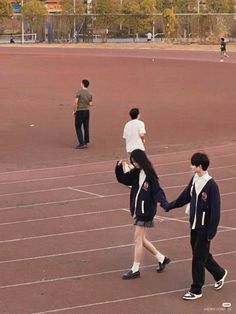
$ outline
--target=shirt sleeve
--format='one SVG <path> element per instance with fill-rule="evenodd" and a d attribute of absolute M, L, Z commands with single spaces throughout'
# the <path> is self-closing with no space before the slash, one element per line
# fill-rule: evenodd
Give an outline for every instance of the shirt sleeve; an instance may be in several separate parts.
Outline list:
<path fill-rule="evenodd" d="M 140 121 L 141 123 L 140 124 L 139 133 L 142 134 L 146 134 L 145 126 L 144 122 Z"/>

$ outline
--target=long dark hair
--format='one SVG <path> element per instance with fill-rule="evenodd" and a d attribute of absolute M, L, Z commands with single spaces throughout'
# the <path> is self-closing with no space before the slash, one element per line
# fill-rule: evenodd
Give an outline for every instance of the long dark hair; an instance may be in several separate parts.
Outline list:
<path fill-rule="evenodd" d="M 154 169 L 151 162 L 150 161 L 147 157 L 146 153 L 140 149 L 136 149 L 134 150 L 133 150 L 130 156 L 131 163 L 133 164 L 134 161 L 138 163 L 141 169 L 143 169 L 147 177 L 148 178 L 152 180 L 158 179 L 158 177 L 155 170 Z"/>

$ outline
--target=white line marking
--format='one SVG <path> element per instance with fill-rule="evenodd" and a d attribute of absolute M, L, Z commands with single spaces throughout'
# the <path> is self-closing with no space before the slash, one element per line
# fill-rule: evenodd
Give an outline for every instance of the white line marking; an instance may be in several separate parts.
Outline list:
<path fill-rule="evenodd" d="M 93 232 L 99 231 L 110 230 L 120 228 L 125 228 L 133 225 L 131 224 L 127 224 L 123 225 L 119 225 L 108 227 L 98 228 L 82 230 L 68 232 L 62 233 L 48 234 L 44 235 L 27 237 L 23 238 L 18 238 L 6 240 L 0 240 L 0 243 L 9 243 L 23 241 L 31 240 L 35 239 L 48 238 L 62 236 L 75 234 Z"/>
<path fill-rule="evenodd" d="M 0 264 L 25 261 L 31 260 L 35 260 L 49 258 L 61 256 L 73 255 L 77 254 L 86 253 L 103 251 L 115 249 L 130 247 L 134 245 L 133 243 L 128 243 L 130 244 L 126 244 L 115 246 L 105 247 L 93 249 L 83 250 L 74 251 L 55 254 L 46 255 L 30 257 L 23 258 L 11 260 L 6 260 L 0 261 Z M 157 240 L 153 240 L 152 243 L 157 243 L 161 242 L 177 240 L 187 238 L 189 238 L 189 235 L 184 235 L 186 236 L 181 236 L 163 239 Z M 219 230 L 218 233 L 221 233 L 235 231 L 233 230 Z"/>
<path fill-rule="evenodd" d="M 114 163 L 118 160 L 113 159 L 115 160 L 108 160 L 104 161 L 94 162 L 79 164 L 60 166 L 53 167 L 49 167 L 30 169 L 20 170 L 16 170 L 5 172 L 1 172 L 0 175 L 10 174 L 15 173 L 25 173 L 39 171 L 45 171 L 59 169 L 65 169 L 75 167 L 81 167 L 85 166 L 86 167 L 89 165 L 94 165 L 107 164 L 108 162 L 113 163 Z M 184 150 L 176 152 L 165 153 L 161 154 L 154 154 L 149 156 L 152 157 L 156 157 L 161 158 L 167 156 L 179 155 L 183 153 L 187 153 L 200 150 L 200 151 L 209 150 L 213 150 L 221 148 L 229 147 L 235 147 L 236 145 L 234 144 L 222 144 L 224 145 L 219 145 L 201 148 L 192 149 L 188 150 Z M 230 154 L 226 155 L 218 155 L 215 159 L 218 157 L 230 156 L 236 154 Z"/>
<path fill-rule="evenodd" d="M 84 176 L 94 175 L 106 173 L 112 173 L 115 171 L 111 170 L 106 170 L 108 171 L 101 171 L 88 173 L 84 173 L 75 175 L 67 175 L 63 176 L 49 177 L 33 179 L 20 180 L 12 181 L 0 182 L 0 185 L 5 185 L 21 183 L 37 182 L 50 180 L 54 180 L 70 178 L 74 178 Z M 188 161 L 180 161 L 178 162 L 166 163 L 160 164 L 154 163 L 153 162 L 154 166 L 158 166 L 158 168 L 162 166 L 166 166 L 183 163 L 190 162 Z M 191 171 L 184 171 L 186 172 L 174 173 L 159 175 L 159 177 L 171 176 L 183 174 L 191 174 Z M 221 167 L 223 166 L 219 167 L 209 168 L 212 169 L 218 169 L 232 167 L 235 165 L 228 165 L 230 166 Z"/>
<path fill-rule="evenodd" d="M 59 204 L 74 202 L 86 200 L 89 200 L 99 198 L 107 198 L 112 197 L 129 195 L 128 191 L 127 193 L 122 193 L 107 195 L 100 197 L 95 197 L 97 196 L 91 197 L 85 197 L 73 199 L 69 199 L 57 201 L 47 202 L 39 203 L 23 204 L 14 206 L 4 207 L 0 207 L 0 211 L 2 210 L 6 210 L 20 208 L 25 208 L 48 205 Z M 180 185 L 165 187 L 163 187 L 164 190 L 169 189 L 185 187 L 186 185 L 185 183 L 184 185 Z M 236 192 L 229 192 L 227 193 L 223 193 L 222 192 L 221 197 L 223 196 L 235 194 Z M 219 179 L 218 182 L 220 181 Z"/>
<path fill-rule="evenodd" d="M 82 308 L 86 308 L 91 307 L 103 305 L 118 303 L 130 301 L 141 299 L 145 299 L 149 298 L 154 297 L 171 294 L 181 292 L 187 291 L 189 290 L 189 286 L 188 288 L 179 289 L 166 291 L 162 292 L 152 293 L 154 294 L 141 295 L 133 297 L 106 301 L 93 303 L 81 305 L 70 307 L 54 309 L 55 310 L 49 310 L 41 312 L 35 312 L 31 314 L 40 314 L 53 313 L 71 310 Z M 236 279 L 232 279 L 234 280 L 230 280 L 223 282 L 226 284 L 235 283 L 236 281 Z M 207 284 L 203 286 L 206 287 L 210 287 L 214 284 Z"/>
<path fill-rule="evenodd" d="M 73 231 L 69 232 L 50 234 L 43 235 L 33 236 L 22 238 L 17 238 L 4 240 L 0 240 L 0 243 L 15 242 L 23 241 L 28 240 L 44 238 L 48 238 L 58 236 L 69 235 L 73 234 L 89 232 L 106 230 L 124 227 L 128 226 L 132 226 L 132 224 L 128 224 L 126 225 L 119 225 L 111 227 L 107 227 L 90 229 Z M 57 217 L 52 217 L 43 219 L 43 218 L 39 219 L 22 221 L 9 223 L 1 223 L 0 226 L 17 224 L 24 223 L 41 221 L 55 219 L 68 218 L 78 216 L 101 214 L 112 212 L 120 211 L 124 211 L 129 213 L 130 211 L 129 209 L 121 208 L 120 209 L 116 209 L 103 211 L 98 211 L 94 212 L 77 214 L 61 216 Z M 189 223 L 188 218 L 188 216 L 172 218 L 164 216 L 158 215 L 153 219 L 163 222 L 164 221 L 172 221 L 176 222 Z M 234 228 L 232 227 L 228 227 L 220 226 L 218 227 L 234 230 Z M 222 213 L 224 212 L 236 210 L 236 207 L 235 209 L 231 209 L 222 211 Z"/>
<path fill-rule="evenodd" d="M 65 186 L 57 188 L 44 189 L 28 191 L 12 193 L 8 193 L 0 194 L 0 197 L 5 196 L 21 195 L 45 192 L 58 191 L 69 188 L 77 190 L 77 188 L 81 188 L 88 187 L 98 186 L 110 184 L 115 184 L 118 182 L 116 181 L 109 181 L 105 182 L 97 183 L 90 184 L 80 185 L 68 187 L 69 186 Z M 190 175 L 193 173 L 190 171 L 184 171 L 186 172 L 171 173 L 167 174 L 159 175 L 159 178 L 167 177 L 172 176 L 188 174 Z M 37 180 L 46 180 L 51 179 L 49 180 L 56 178 L 56 179 L 61 178 L 59 179 L 71 177 L 77 177 L 81 175 L 72 175 L 74 176 L 69 176 L 55 177 L 43 179 L 34 179 Z M 231 168 L 236 166 L 236 165 L 227 165 L 229 166 L 217 167 L 211 168 L 211 170 L 222 169 Z M 0 183 L 1 184 L 6 184 L 4 185 L 11 184 L 20 183 L 24 183 L 27 181 L 23 180 L 22 181 L 12 182 L 5 182 Z M 216 181 L 223 180 L 227 180 L 227 178 L 225 179 L 220 179 Z M 85 174 L 89 176 L 89 173 Z M 91 174 L 94 175 L 94 173 Z M 108 171 L 111 172 L 113 171 Z"/>
<path fill-rule="evenodd" d="M 84 278 L 99 276 L 112 274 L 125 271 L 128 269 L 117 269 L 115 270 L 107 271 L 94 273 L 84 274 L 78 274 L 73 276 L 61 277 L 54 278 L 50 279 L 44 279 L 36 281 L 19 283 L 7 285 L 0 286 L 0 289 L 11 288 L 22 286 L 26 286 L 40 284 L 48 283 L 53 282 L 69 280 L 73 279 Z M 187 262 L 192 260 L 192 258 L 186 258 L 184 259 L 172 260 L 171 263 L 172 264 Z M 221 256 L 235 254 L 236 252 L 236 251 L 229 251 L 222 253 L 214 254 L 214 256 Z M 153 264 L 152 264 L 141 266 L 140 269 L 147 269 L 152 267 L 156 267 L 157 263 Z"/>
<path fill-rule="evenodd" d="M 69 190 L 71 190 L 84 193 L 96 196 L 101 198 L 105 196 L 99 194 L 86 191 L 74 188 L 75 187 L 68 187 Z"/>
<path fill-rule="evenodd" d="M 90 200 L 97 199 L 98 199 L 102 197 L 98 197 L 94 196 L 95 197 L 85 197 L 72 199 L 68 199 L 57 201 L 48 202 L 38 203 L 25 204 L 14 206 L 4 207 L 0 208 L 0 212 L 2 210 L 6 210 L 20 208 L 31 208 L 37 206 L 43 206 L 47 205 L 60 204 L 73 202 Z M 116 194 L 104 196 L 102 198 L 106 198 L 120 196 L 126 195 L 129 193 L 119 193 L 121 194 Z"/>
<path fill-rule="evenodd" d="M 53 216 L 49 217 L 32 219 L 22 220 L 10 222 L 0 223 L 0 226 L 10 225 L 17 224 L 36 222 L 43 221 L 58 219 L 65 219 L 73 217 L 89 215 L 101 214 L 106 213 L 118 211 L 123 211 L 127 209 L 121 208 L 116 208 L 118 209 L 100 210 L 102 211 L 87 212 L 75 214 L 71 214 L 58 216 Z"/>

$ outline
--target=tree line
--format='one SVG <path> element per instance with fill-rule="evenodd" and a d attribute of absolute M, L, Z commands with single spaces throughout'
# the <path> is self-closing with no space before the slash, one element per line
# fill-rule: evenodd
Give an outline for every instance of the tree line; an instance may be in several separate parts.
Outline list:
<path fill-rule="evenodd" d="M 132 36 L 136 39 L 140 34 L 142 35 L 151 30 L 156 33 L 163 33 L 166 38 L 179 37 L 204 38 L 217 38 L 220 36 L 229 36 L 233 32 L 234 24 L 235 0 L 93 0 L 92 5 L 88 5 L 86 0 L 60 0 L 61 12 L 53 15 L 49 15 L 43 1 L 37 0 L 24 0 L 24 7 L 20 10 L 24 20 L 31 32 L 37 32 L 42 37 L 51 32 L 53 34 L 52 39 L 57 38 L 73 38 L 81 33 L 88 36 L 94 34 L 100 35 L 105 42 L 108 36 Z M 4 31 L 5 22 L 10 20 L 13 15 L 11 6 L 7 0 L 0 0 L 0 19 L 1 31 Z"/>

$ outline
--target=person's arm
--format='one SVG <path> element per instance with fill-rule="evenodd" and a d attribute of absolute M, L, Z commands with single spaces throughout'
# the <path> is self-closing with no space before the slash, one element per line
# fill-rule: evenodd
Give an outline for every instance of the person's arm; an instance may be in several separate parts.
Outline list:
<path fill-rule="evenodd" d="M 93 102 L 93 98 L 91 94 L 89 101 L 89 105 L 92 106 L 94 106 Z"/>
<path fill-rule="evenodd" d="M 146 136 L 145 124 L 142 122 L 139 133 L 139 135 L 143 143 L 145 143 L 145 134 Z"/>
<path fill-rule="evenodd" d="M 157 179 L 155 179 L 152 184 L 152 192 L 153 198 L 155 203 L 160 203 L 160 205 L 164 208 L 168 203 L 166 196 L 164 192 L 159 183 L 159 180 Z"/>
<path fill-rule="evenodd" d="M 118 161 L 116 165 L 115 170 L 116 177 L 118 181 L 119 182 L 125 185 L 130 186 L 132 185 L 133 171 L 125 172 L 124 173 L 124 169 L 125 161 L 124 163 L 121 159 L 120 161 Z"/>
<path fill-rule="evenodd" d="M 210 221 L 208 230 L 207 234 L 208 238 L 208 240 L 212 240 L 216 234 L 218 226 L 220 219 L 220 206 L 221 208 L 220 201 L 220 194 L 219 189 L 216 183 L 213 180 L 213 184 L 211 188 L 210 195 Z"/>
<path fill-rule="evenodd" d="M 78 98 L 75 98 L 73 104 L 73 112 L 74 116 L 77 110 L 78 100 Z"/>
<path fill-rule="evenodd" d="M 168 211 L 175 208 L 179 208 L 189 203 L 190 203 L 191 199 L 191 195 L 190 193 L 192 185 L 192 179 L 189 184 L 178 197 L 177 199 L 173 201 L 168 203 L 169 204 L 164 204 L 164 206 L 160 205 L 166 210 L 164 211 Z"/>

